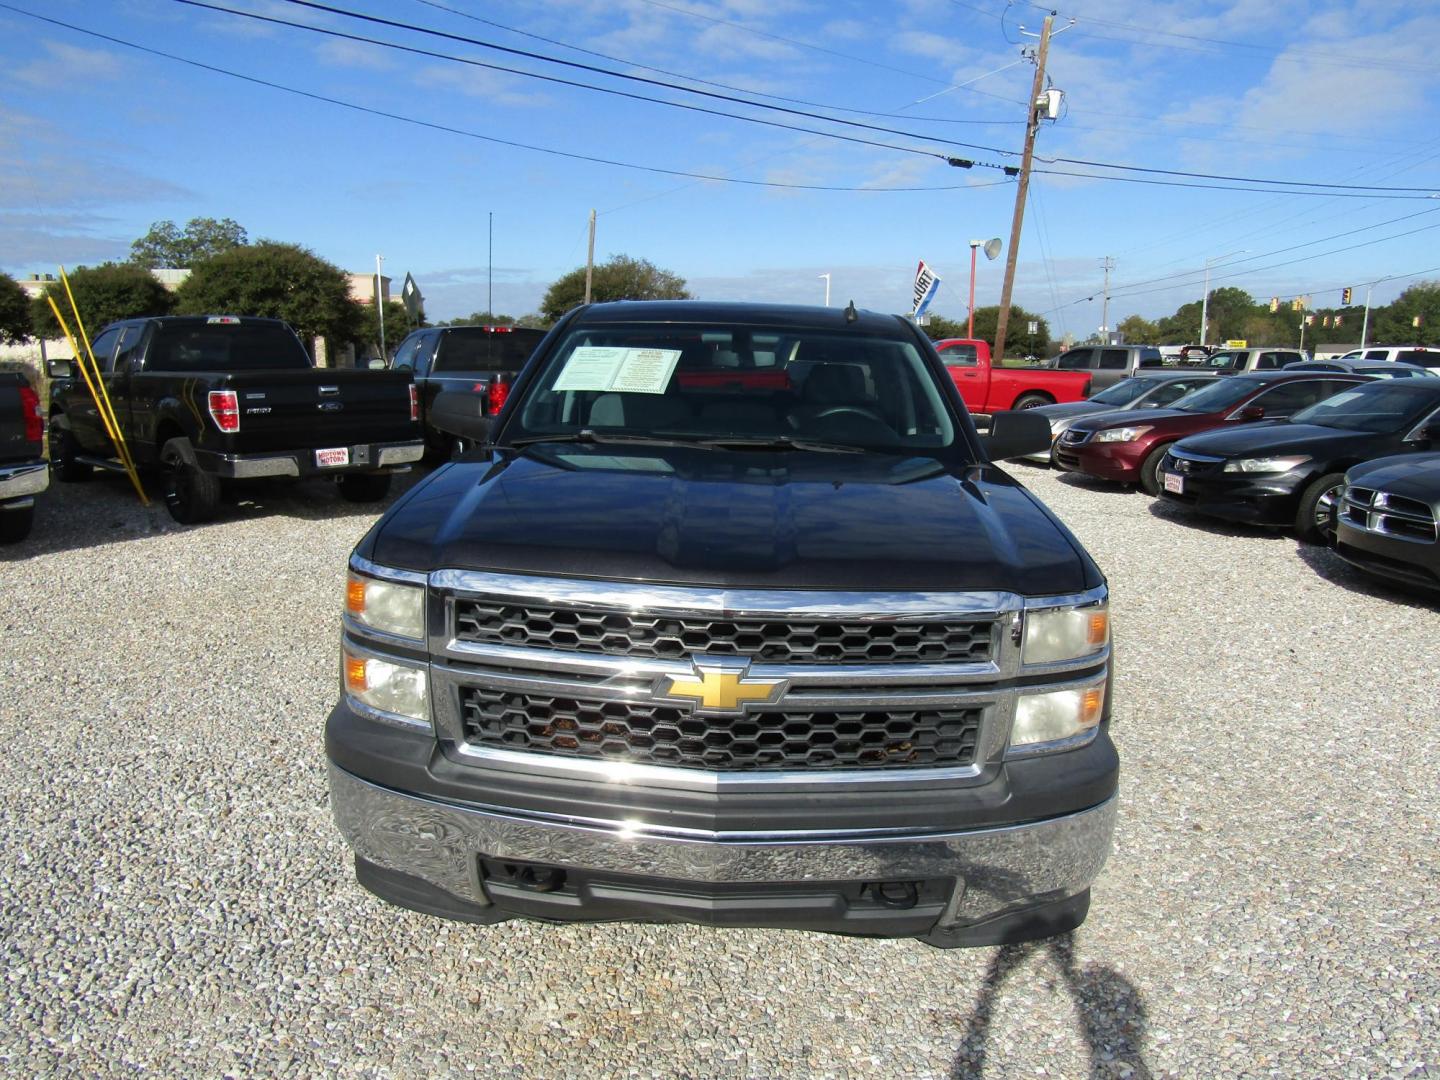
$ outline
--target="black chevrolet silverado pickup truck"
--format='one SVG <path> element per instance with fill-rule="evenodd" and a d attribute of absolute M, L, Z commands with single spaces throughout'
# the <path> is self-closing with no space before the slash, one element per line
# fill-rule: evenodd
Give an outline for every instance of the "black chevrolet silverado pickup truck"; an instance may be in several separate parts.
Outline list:
<path fill-rule="evenodd" d="M 38 396 L 20 372 L 0 371 L 0 544 L 16 543 L 28 537 L 33 524 L 34 496 L 46 490 L 49 480 L 49 468 L 43 456 L 43 420 Z"/>
<path fill-rule="evenodd" d="M 325 728 L 333 812 L 366 889 L 407 908 L 480 924 L 512 919 L 673 921 L 913 937 L 941 947 L 990 945 L 1058 934 L 1083 922 L 1115 825 L 1118 759 L 1109 734 L 1111 651 L 1106 580 L 1066 526 L 993 461 L 1049 445 L 1044 419 L 1003 411 L 982 440 L 931 344 L 906 319 L 848 310 L 688 302 L 624 302 L 576 308 L 527 365 L 493 427 L 466 396 L 436 399 L 452 432 L 481 445 L 439 469 L 390 508 L 352 552 L 341 637 L 341 696 Z"/>
<path fill-rule="evenodd" d="M 292 329 L 279 320 L 229 316 L 137 318 L 108 325 L 95 339 L 92 348 L 122 433 L 137 467 L 158 466 L 164 471 L 166 507 L 178 522 L 206 521 L 217 511 L 223 481 L 267 477 L 334 476 L 342 498 L 356 502 L 377 501 L 387 494 L 391 474 L 423 456 L 416 389 L 405 373 L 315 368 Z M 117 453 L 91 393 L 69 361 L 52 362 L 51 458 L 60 480 L 87 480 L 93 467 L 118 468 Z"/>

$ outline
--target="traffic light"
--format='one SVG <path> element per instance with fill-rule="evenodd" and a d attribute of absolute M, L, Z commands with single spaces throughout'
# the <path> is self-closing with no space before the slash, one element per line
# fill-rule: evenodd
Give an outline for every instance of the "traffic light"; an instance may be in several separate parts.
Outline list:
<path fill-rule="evenodd" d="M 1352 294 L 1352 289 L 1347 287 L 1342 290 L 1342 306 L 1348 306 L 1351 304 Z"/>
<path fill-rule="evenodd" d="M 1303 300 L 1297 297 L 1291 301 L 1291 310 L 1297 312 L 1304 310 Z"/>
<path fill-rule="evenodd" d="M 1271 297 L 1269 304 L 1269 309 L 1271 313 L 1276 313 L 1279 308 L 1279 297 Z"/>

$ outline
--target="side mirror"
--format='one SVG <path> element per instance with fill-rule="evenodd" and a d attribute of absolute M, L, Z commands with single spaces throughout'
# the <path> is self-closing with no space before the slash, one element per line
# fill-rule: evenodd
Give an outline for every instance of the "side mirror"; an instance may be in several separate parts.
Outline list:
<path fill-rule="evenodd" d="M 1050 424 L 1048 418 L 1026 411 L 1002 411 L 992 414 L 990 431 L 979 438 L 992 461 L 1009 459 L 1047 452 L 1051 446 Z"/>
<path fill-rule="evenodd" d="M 458 391 L 448 391 L 438 394 L 428 408 L 426 415 L 430 425 L 440 430 L 477 444 L 489 441 L 491 418 L 484 414 L 485 397 L 481 394 Z"/>
<path fill-rule="evenodd" d="M 75 369 L 73 360 L 67 359 L 50 359 L 47 364 L 48 376 L 53 379 L 71 379 L 75 377 Z"/>
<path fill-rule="evenodd" d="M 1265 414 L 1264 406 L 1254 405 L 1250 405 L 1243 408 L 1238 416 L 1241 421 L 1256 421 L 1264 418 Z"/>
<path fill-rule="evenodd" d="M 387 365 L 384 359 L 380 358 L 372 358 L 368 363 L 368 368 L 372 370 L 382 370 L 386 369 Z"/>

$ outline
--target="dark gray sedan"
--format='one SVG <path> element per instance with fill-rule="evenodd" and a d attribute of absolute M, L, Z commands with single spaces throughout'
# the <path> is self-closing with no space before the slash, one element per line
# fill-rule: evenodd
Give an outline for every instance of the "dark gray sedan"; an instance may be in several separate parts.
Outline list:
<path fill-rule="evenodd" d="M 1103 412 L 1125 409 L 1168 406 L 1189 392 L 1214 380 L 1215 373 L 1195 370 L 1179 371 L 1157 370 L 1132 376 L 1110 386 L 1084 401 L 1053 404 L 1038 407 L 1029 411 L 1034 415 L 1044 416 L 1050 422 L 1052 451 L 1040 453 L 1021 459 L 1041 464 L 1052 464 L 1053 444 L 1075 420 Z"/>

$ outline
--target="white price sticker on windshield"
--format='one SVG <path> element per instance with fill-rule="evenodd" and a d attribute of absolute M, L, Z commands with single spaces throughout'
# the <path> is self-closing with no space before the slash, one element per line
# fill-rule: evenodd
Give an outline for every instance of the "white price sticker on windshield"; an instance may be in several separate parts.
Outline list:
<path fill-rule="evenodd" d="M 680 356 L 680 350 L 587 346 L 574 349 L 553 386 L 555 391 L 607 391 L 658 394 L 665 392 Z"/>

